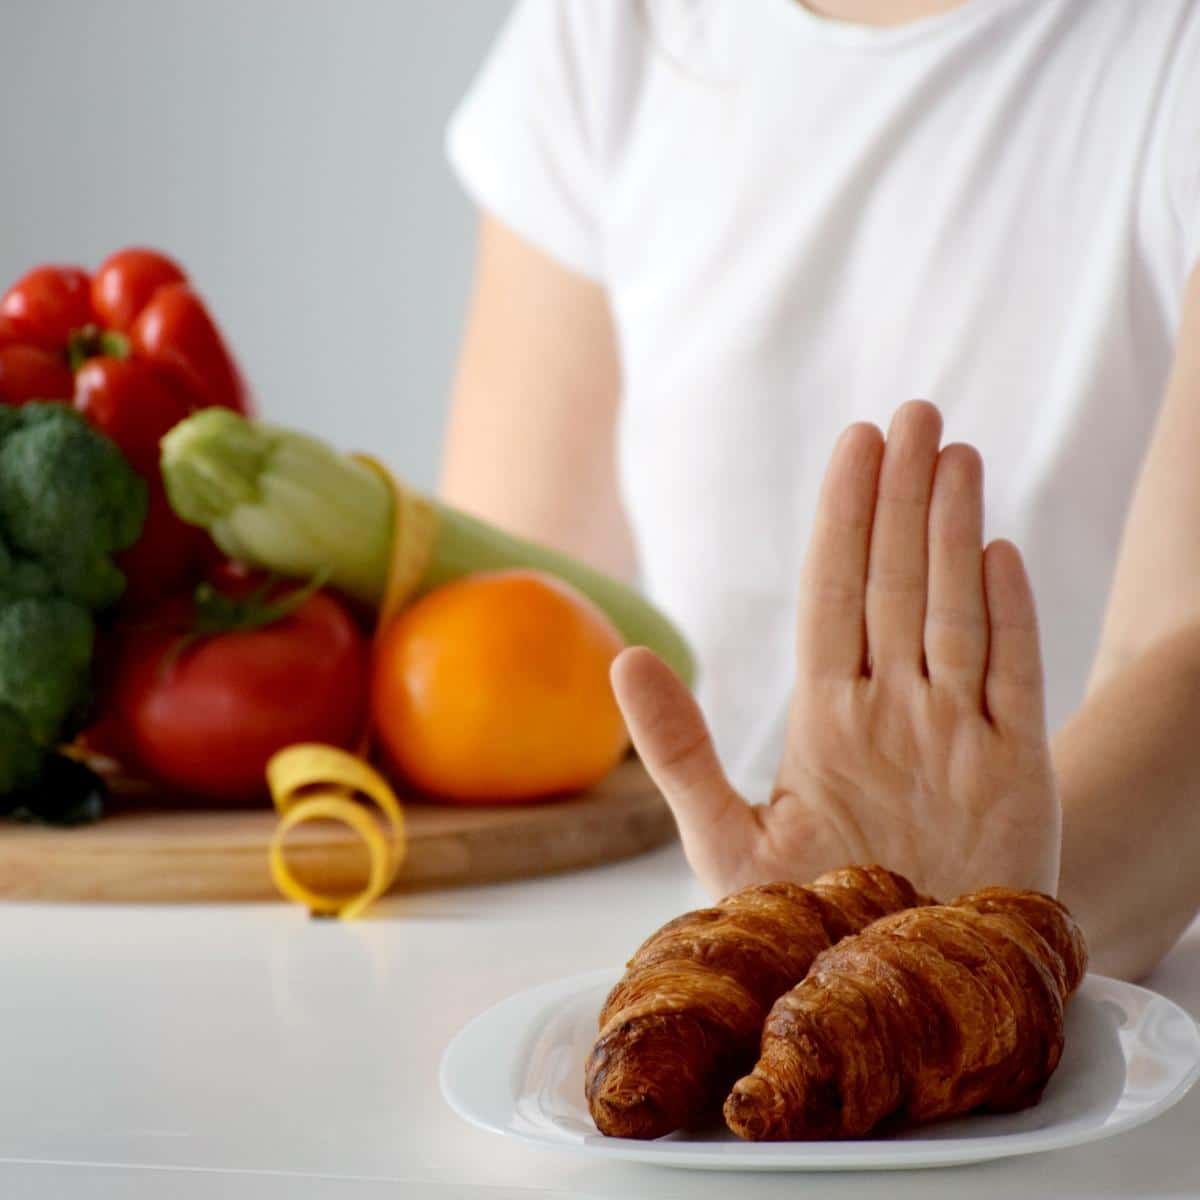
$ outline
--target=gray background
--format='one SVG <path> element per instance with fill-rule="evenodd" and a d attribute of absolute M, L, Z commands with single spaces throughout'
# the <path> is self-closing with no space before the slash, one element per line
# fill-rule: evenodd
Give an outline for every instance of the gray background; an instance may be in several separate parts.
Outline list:
<path fill-rule="evenodd" d="M 208 300 L 245 370 L 264 416 L 327 436 L 346 448 L 372 449 L 414 484 L 432 485 L 473 252 L 474 213 L 444 161 L 441 142 L 446 121 L 508 9 L 506 0 L 2 0 L 0 24 L 0 288 L 40 261 L 66 261 L 93 267 L 110 251 L 133 242 L 160 247 L 180 259 Z"/>

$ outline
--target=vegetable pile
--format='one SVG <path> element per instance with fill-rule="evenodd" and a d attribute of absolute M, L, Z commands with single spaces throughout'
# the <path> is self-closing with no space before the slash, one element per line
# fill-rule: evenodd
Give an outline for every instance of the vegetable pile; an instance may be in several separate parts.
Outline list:
<path fill-rule="evenodd" d="M 315 577 L 378 613 L 371 728 L 395 775 L 428 797 L 465 803 L 506 803 L 535 800 L 589 787 L 612 768 L 628 744 L 609 684 L 607 668 L 624 643 L 634 641 L 654 647 L 685 679 L 692 676 L 689 648 L 669 621 L 631 588 L 566 556 L 508 534 L 403 487 L 373 461 L 347 456 L 312 437 L 255 422 L 225 410 L 208 409 L 181 422 L 162 439 L 161 467 L 168 496 L 179 515 L 206 528 L 223 552 L 254 567 L 299 579 Z M 275 721 L 268 687 L 256 685 L 261 710 L 253 714 L 230 699 L 221 705 L 243 731 Z M 242 759 L 248 736 L 210 726 L 198 742 L 222 758 Z M 163 711 L 169 681 L 134 689 L 152 698 L 127 707 L 125 728 L 147 728 L 136 709 L 147 704 Z M 285 709 L 301 693 L 316 712 L 316 685 L 304 688 L 298 679 L 279 693 Z M 324 741 L 347 747 L 346 727 L 326 716 Z M 339 675 L 324 686 L 340 697 L 347 694 Z M 342 712 L 361 711 L 344 701 Z M 177 726 L 189 723 L 181 708 Z M 153 678 L 143 665 L 138 678 Z M 220 794 L 210 781 L 205 794 Z"/>
<path fill-rule="evenodd" d="M 567 556 L 510 535 L 400 484 L 377 462 L 250 418 L 246 387 L 215 325 L 178 264 L 155 251 L 129 248 L 110 257 L 92 276 L 75 267 L 43 266 L 28 273 L 0 298 L 0 812 L 67 823 L 99 816 L 99 792 L 87 768 L 54 752 L 82 729 L 80 745 L 118 760 L 128 773 L 161 784 L 163 795 L 210 805 L 262 803 L 269 787 L 282 816 L 280 835 L 304 819 L 338 819 L 360 832 L 372 854 L 372 879 L 349 907 L 356 912 L 387 886 L 398 867 L 402 821 L 387 781 L 359 757 L 371 735 L 394 777 L 428 797 L 462 803 L 507 803 L 543 799 L 589 786 L 610 770 L 627 750 L 626 733 L 608 683 L 608 665 L 624 643 L 647 644 L 690 682 L 693 660 L 677 628 L 633 589 Z M 276 845 L 271 868 L 282 890 L 326 911 L 341 911 L 347 900 L 313 898 L 289 875 Z M 371 797 L 393 828 L 388 847 L 352 798 Z"/>

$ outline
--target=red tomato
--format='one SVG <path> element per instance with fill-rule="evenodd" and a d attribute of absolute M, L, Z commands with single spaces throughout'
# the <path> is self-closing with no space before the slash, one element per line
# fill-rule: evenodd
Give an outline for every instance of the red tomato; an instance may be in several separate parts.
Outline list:
<path fill-rule="evenodd" d="M 71 370 L 61 354 L 34 345 L 15 343 L 0 346 L 0 404 L 21 405 L 31 400 L 64 400 L 70 398 L 74 386 Z"/>
<path fill-rule="evenodd" d="M 185 273 L 173 260 L 154 250 L 137 247 L 130 247 L 114 253 L 96 270 L 91 283 L 91 302 L 97 316 L 108 327 L 127 333 L 159 287 L 172 283 L 185 281 Z"/>
<path fill-rule="evenodd" d="M 159 288 L 136 320 L 129 334 L 135 355 L 155 363 L 184 382 L 197 397 L 201 406 L 223 406 L 242 413 L 248 411 L 244 385 L 215 325 L 198 295 L 184 283 L 172 283 Z"/>
<path fill-rule="evenodd" d="M 65 348 L 70 335 L 73 331 L 96 321 L 91 305 L 89 277 L 82 269 L 70 266 L 44 265 L 33 269 L 16 282 L 0 300 L 0 316 L 7 318 L 10 328 L 25 341 L 54 350 Z"/>
<path fill-rule="evenodd" d="M 314 741 L 352 747 L 364 726 L 369 674 L 368 644 L 345 608 L 328 593 L 317 592 L 277 622 L 258 629 L 216 634 L 186 647 L 171 659 L 180 635 L 168 627 L 186 628 L 193 611 L 191 600 L 177 600 L 158 610 L 137 634 L 129 637 L 116 673 L 115 702 L 137 760 L 134 765 L 181 792 L 211 801 L 247 804 L 265 796 L 265 764 L 276 751 L 297 741 Z"/>
<path fill-rule="evenodd" d="M 176 382 L 166 380 L 152 365 L 136 359 L 98 357 L 87 360 L 76 373 L 74 384 L 74 406 L 92 426 L 115 441 L 133 467 L 147 477 L 157 476 L 159 468 L 159 440 L 193 409 L 191 398 Z"/>
<path fill-rule="evenodd" d="M 148 478 L 149 498 L 147 513 L 141 537 L 133 546 L 119 554 L 114 561 L 126 576 L 126 588 L 119 603 L 123 613 L 141 613 L 172 595 L 188 589 L 202 577 L 209 559 L 211 542 L 204 530 L 185 523 L 174 512 L 167 499 L 159 477 L 155 475 Z"/>

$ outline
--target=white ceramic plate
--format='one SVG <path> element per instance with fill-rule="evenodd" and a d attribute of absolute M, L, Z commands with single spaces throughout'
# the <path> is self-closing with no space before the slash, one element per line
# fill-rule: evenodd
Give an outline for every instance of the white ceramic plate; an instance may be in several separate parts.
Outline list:
<path fill-rule="evenodd" d="M 439 1069 L 442 1092 L 453 1109 L 472 1124 L 539 1146 L 669 1166 L 724 1170 L 861 1170 L 946 1166 L 1055 1149 L 1104 1138 L 1146 1122 L 1177 1102 L 1200 1075 L 1200 1028 L 1186 1012 L 1162 996 L 1130 984 L 1090 974 L 1068 1007 L 1065 1054 L 1039 1105 L 1015 1114 L 970 1116 L 885 1139 L 834 1142 L 744 1143 L 725 1130 L 642 1141 L 601 1137 L 591 1120 L 584 1099 L 584 1062 L 596 1032 L 596 1019 L 604 998 L 621 971 L 608 969 L 563 979 L 510 997 L 472 1021 L 448 1046 Z"/>

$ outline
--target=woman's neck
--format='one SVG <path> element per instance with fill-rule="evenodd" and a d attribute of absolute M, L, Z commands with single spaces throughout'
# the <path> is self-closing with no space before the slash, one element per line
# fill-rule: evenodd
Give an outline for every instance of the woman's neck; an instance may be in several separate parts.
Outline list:
<path fill-rule="evenodd" d="M 797 0 L 819 15 L 855 24 L 887 26 L 904 24 L 959 7 L 968 0 Z"/>

